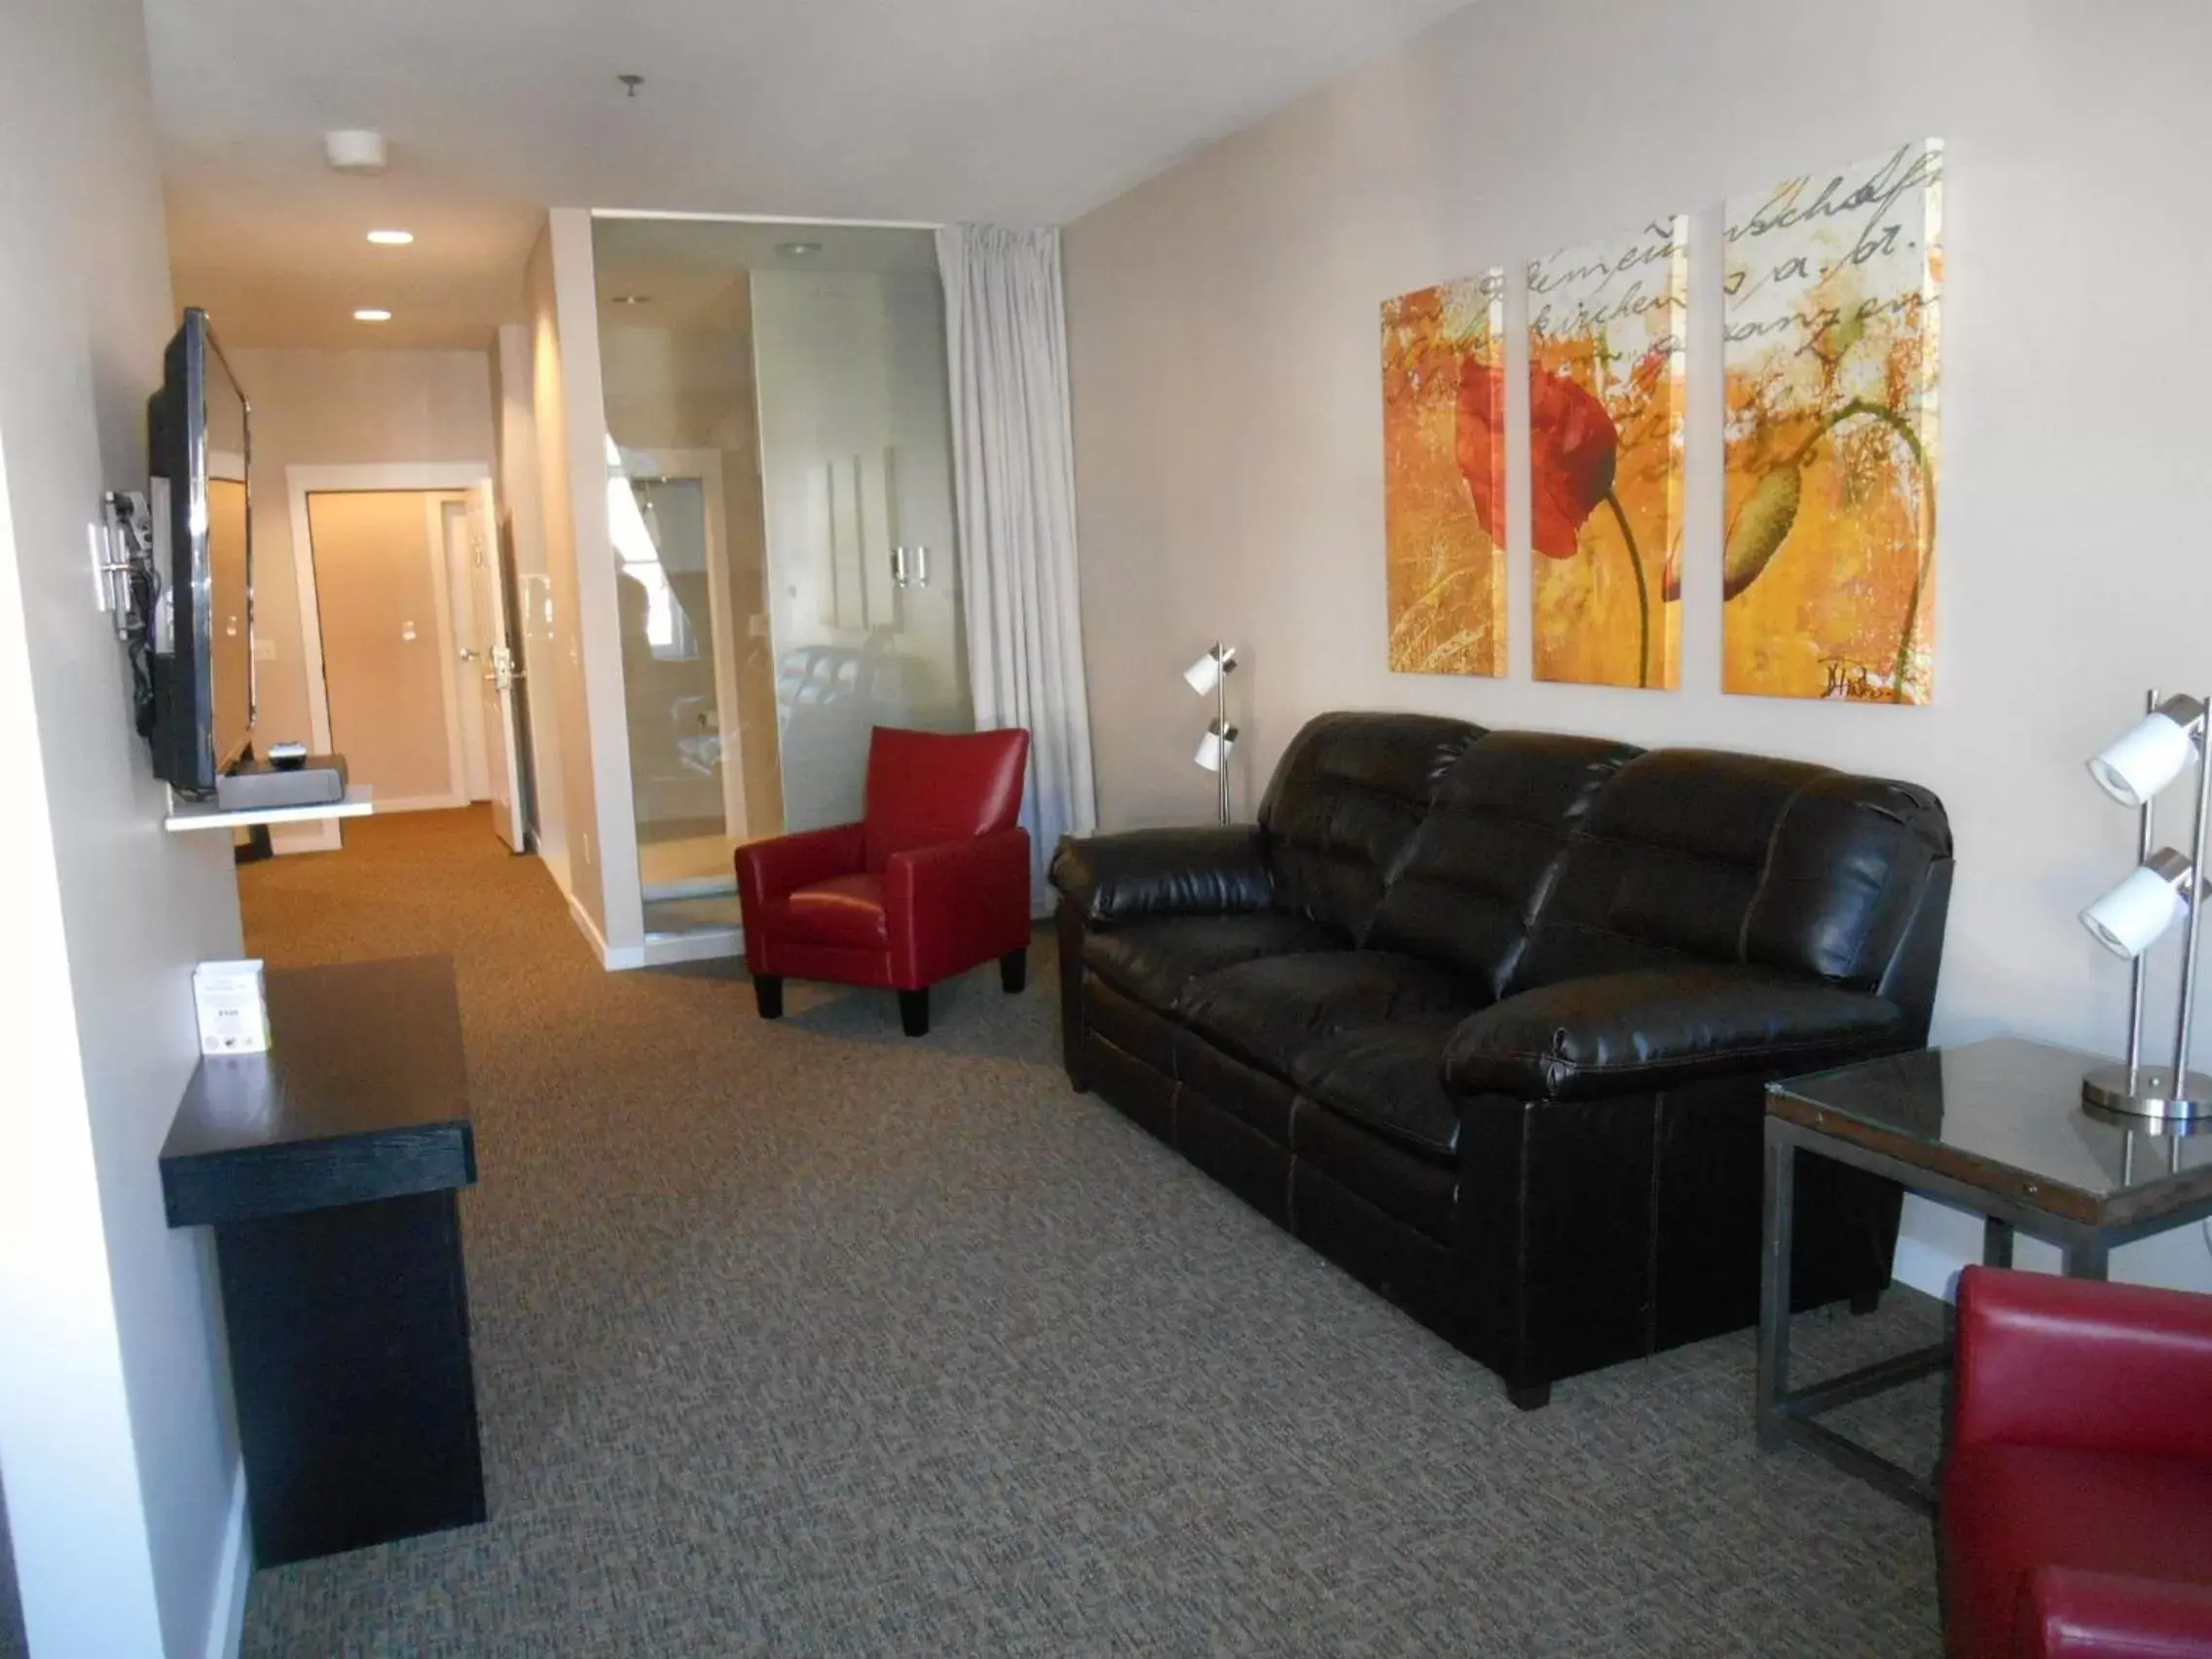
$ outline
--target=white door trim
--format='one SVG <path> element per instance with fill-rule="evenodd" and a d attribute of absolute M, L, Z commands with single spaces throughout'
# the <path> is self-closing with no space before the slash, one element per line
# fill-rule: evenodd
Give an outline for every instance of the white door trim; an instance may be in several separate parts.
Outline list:
<path fill-rule="evenodd" d="M 491 487 L 495 469 L 486 461 L 437 463 L 295 464 L 284 469 L 292 535 L 292 551 L 300 612 L 302 670 L 307 690 L 311 753 L 329 754 L 332 742 L 309 510 L 310 494 L 387 491 L 461 491 Z M 448 716 L 450 760 L 461 805 L 465 803 L 465 779 L 459 756 L 459 728 L 454 719 L 453 650 L 442 535 L 432 538 L 437 571 L 437 606 Z M 339 849 L 343 842 L 338 820 L 321 820 L 272 830 L 272 849 L 280 854 Z M 379 802 L 386 811 L 400 803 Z"/>

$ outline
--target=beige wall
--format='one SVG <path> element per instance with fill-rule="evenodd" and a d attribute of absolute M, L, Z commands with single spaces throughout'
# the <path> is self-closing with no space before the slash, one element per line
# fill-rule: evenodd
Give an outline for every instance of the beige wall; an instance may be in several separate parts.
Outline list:
<path fill-rule="evenodd" d="M 570 888 L 562 744 L 558 722 L 556 617 L 544 530 L 544 501 L 539 477 L 535 409 L 535 324 L 511 324 L 500 327 L 494 364 L 495 418 L 498 463 L 498 485 L 502 539 L 512 544 L 517 591 L 514 601 L 523 635 L 517 645 L 521 657 L 533 813 L 537 851 L 565 894 Z"/>
<path fill-rule="evenodd" d="M 553 728 L 558 735 L 570 898 L 589 921 L 603 945 L 615 940 L 608 914 L 605 863 L 623 854 L 607 844 L 598 773 L 610 767 L 627 798 L 619 664 L 619 634 L 613 613 L 613 575 L 605 521 L 603 424 L 597 408 L 596 329 L 592 325 L 588 217 L 574 210 L 557 210 L 533 253 L 528 276 L 533 333 L 534 415 L 541 520 L 546 553 L 554 664 Z M 590 691 L 593 653 L 606 656 L 612 669 L 613 710 L 602 727 L 594 728 Z M 586 581 L 604 616 L 606 638 L 587 646 Z M 626 853 L 634 869 L 634 831 Z M 579 233 L 582 243 L 580 276 L 576 270 Z M 631 931 L 642 937 L 642 917 Z M 600 753 L 611 743 L 616 756 Z M 586 542 L 598 557 L 587 560 Z"/>
<path fill-rule="evenodd" d="M 1774 752 L 1922 780 L 1948 802 L 1961 853 L 1937 1035 L 1955 1041 L 2007 1027 L 2110 1051 L 2121 1032 L 2125 975 L 2078 926 L 2075 912 L 2132 863 L 2133 824 L 2085 778 L 2081 760 L 2136 715 L 2145 684 L 2203 687 L 2212 678 L 2212 567 L 2195 533 L 2206 432 L 2197 315 L 2212 229 L 2185 188 L 2212 166 L 2212 113 L 2198 81 L 2212 55 L 2212 9 L 2161 0 L 2084 6 L 2050 0 L 1866 0 L 1848 14 L 1753 0 L 1552 0 L 1471 7 L 1393 55 L 1248 129 L 1077 222 L 1066 237 L 1087 643 L 1103 812 L 1113 826 L 1204 818 L 1213 786 L 1188 759 L 1204 712 L 1176 675 L 1218 633 L 1244 648 L 1233 694 L 1249 738 L 1238 782 L 1244 807 L 1299 722 L 1323 708 L 1368 706 L 1434 709 L 1481 721 Z M 1510 676 L 1497 681 L 1394 677 L 1384 670 L 1377 302 L 1426 283 L 1530 258 L 1675 210 L 1694 214 L 1683 690 L 1665 695 L 1530 682 L 1526 502 L 1515 508 Z M 1946 140 L 1943 487 L 1935 706 L 1920 711 L 1724 697 L 1718 690 L 1719 398 L 1717 203 L 1726 196 L 1930 134 Z M 1927 1278 L 1979 1243 L 1967 1218 L 1915 1205 L 1899 1268 Z M 2127 1274 L 2212 1286 L 2205 1244 L 2194 1229 L 2121 1253 Z M 1525 419 L 1517 414 L 1510 464 L 1525 466 Z M 2212 1053 L 2212 1002 L 2198 1051 Z"/>
<path fill-rule="evenodd" d="M 310 740 L 286 467 L 290 466 L 471 462 L 491 473 L 495 457 L 488 355 L 483 351 L 325 350 L 250 350 L 229 353 L 253 412 L 255 627 L 260 652 L 258 741 L 264 751 L 270 741 Z"/>
<path fill-rule="evenodd" d="M 13 969 L 0 1024 L 10 1069 L 0 1119 L 0 1456 L 30 1647 L 43 1659 L 221 1652 L 243 1598 L 241 1490 L 206 1230 L 170 1231 L 164 1216 L 157 1157 L 198 1055 L 189 973 L 197 960 L 237 954 L 240 939 L 229 837 L 163 831 L 166 795 L 131 726 L 123 655 L 87 581 L 87 534 L 102 490 L 145 488 L 145 407 L 173 326 L 142 13 L 134 0 L 10 0 L 0 18 L 0 752 L 9 757 L 9 811 L 0 825 Z"/>

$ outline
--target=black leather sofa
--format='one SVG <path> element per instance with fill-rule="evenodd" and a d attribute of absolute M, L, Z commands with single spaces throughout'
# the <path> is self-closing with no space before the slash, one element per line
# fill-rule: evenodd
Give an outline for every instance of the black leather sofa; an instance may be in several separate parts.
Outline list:
<path fill-rule="evenodd" d="M 1788 760 L 1481 727 L 1426 715 L 1336 713 L 1311 720 L 1286 751 L 1253 825 L 1135 831 L 1064 841 L 1055 858 L 1064 1061 L 1075 1088 L 1094 1090 L 1278 1223 L 1502 1375 L 1516 1405 L 1543 1405 L 1555 1380 L 1756 1322 L 1765 1082 L 1925 1043 L 1953 872 L 1947 818 L 1929 791 Z M 1901 1197 L 1897 1189 L 1824 1160 L 1801 1165 L 1793 1282 L 1800 1308 L 1845 1299 L 1868 1309 L 1888 1283 Z"/>

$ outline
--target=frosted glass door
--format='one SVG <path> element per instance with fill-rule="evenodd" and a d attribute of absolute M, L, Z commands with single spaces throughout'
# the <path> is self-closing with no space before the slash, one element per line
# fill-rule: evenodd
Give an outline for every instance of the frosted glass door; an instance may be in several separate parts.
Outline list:
<path fill-rule="evenodd" d="M 785 823 L 792 830 L 849 821 L 860 815 L 869 731 L 876 724 L 963 731 L 973 726 L 954 540 L 948 403 L 940 291 L 928 237 L 920 233 L 883 231 L 852 235 L 905 240 L 904 248 L 880 244 L 852 267 L 756 270 L 751 286 L 771 619 L 775 648 Z"/>

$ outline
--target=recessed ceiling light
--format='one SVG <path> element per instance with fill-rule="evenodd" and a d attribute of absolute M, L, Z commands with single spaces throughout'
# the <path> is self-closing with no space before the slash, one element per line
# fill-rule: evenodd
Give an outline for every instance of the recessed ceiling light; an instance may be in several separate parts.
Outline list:
<path fill-rule="evenodd" d="M 624 293 L 611 296 L 609 303 L 626 307 L 637 306 L 650 303 L 651 295 L 640 293 Z"/>
<path fill-rule="evenodd" d="M 822 250 L 822 243 L 818 241 L 796 240 L 780 243 L 777 251 L 788 257 L 803 257 L 819 254 Z"/>
<path fill-rule="evenodd" d="M 410 245 L 416 240 L 413 233 L 403 229 L 375 229 L 368 232 L 366 239 L 372 244 L 391 246 Z"/>
<path fill-rule="evenodd" d="M 379 323 L 390 320 L 392 313 L 387 310 L 372 308 L 356 309 L 352 313 L 353 318 L 358 321 L 372 323 Z"/>

